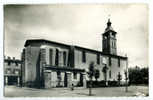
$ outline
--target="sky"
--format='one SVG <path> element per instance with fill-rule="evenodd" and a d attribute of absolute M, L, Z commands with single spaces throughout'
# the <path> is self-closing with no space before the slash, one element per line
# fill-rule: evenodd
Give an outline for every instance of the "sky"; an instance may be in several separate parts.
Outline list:
<path fill-rule="evenodd" d="M 149 34 L 148 24 L 148 6 L 145 4 L 53 4 L 49 5 L 5 5 L 4 8 L 4 52 L 5 56 L 9 56 L 14 57 L 20 59 L 22 50 L 24 48 L 24 44 L 27 39 L 45 39 L 72 45 L 76 45 L 96 50 L 101 51 L 102 49 L 102 35 L 104 32 L 109 17 L 111 21 L 113 29 L 117 32 L 117 54 L 123 56 L 127 55 L 129 59 L 129 67 L 133 67 L 137 65 L 141 67 L 148 67 L 149 53 L 149 42 L 148 38 Z"/>

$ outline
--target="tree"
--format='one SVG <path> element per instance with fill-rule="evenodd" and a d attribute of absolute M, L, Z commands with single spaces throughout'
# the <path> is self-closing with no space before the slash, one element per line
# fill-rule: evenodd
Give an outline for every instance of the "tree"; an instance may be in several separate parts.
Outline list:
<path fill-rule="evenodd" d="M 117 76 L 119 86 L 120 86 L 120 82 L 122 79 L 122 74 L 121 76 L 120 71 Z"/>
<path fill-rule="evenodd" d="M 137 66 L 133 68 L 129 68 L 128 71 L 129 69 L 129 84 L 148 84 L 148 79 L 149 81 L 148 75 L 149 77 L 148 72 L 148 68 L 141 68 Z"/>
<path fill-rule="evenodd" d="M 106 85 L 107 79 L 107 72 L 108 68 L 106 64 L 105 65 L 102 70 L 103 74 L 104 72 L 104 77 L 105 83 Z"/>
<path fill-rule="evenodd" d="M 143 80 L 142 83 L 144 84 L 148 84 L 148 79 L 149 81 L 148 76 L 149 78 L 148 68 L 142 68 L 140 72 L 141 72 L 142 80 Z"/>
<path fill-rule="evenodd" d="M 87 72 L 90 80 L 89 89 L 89 96 L 91 96 L 92 92 L 92 79 L 94 75 L 94 62 L 91 62 L 89 65 L 89 72 Z"/>
<path fill-rule="evenodd" d="M 57 76 L 58 82 L 57 86 L 60 86 L 61 80 L 61 72 L 59 71 L 57 71 Z"/>
<path fill-rule="evenodd" d="M 97 80 L 100 76 L 100 72 L 97 68 L 95 71 L 95 77 L 97 83 Z"/>
<path fill-rule="evenodd" d="M 128 71 L 126 69 L 124 72 L 126 83 L 125 85 L 126 87 L 125 91 L 128 92 Z"/>

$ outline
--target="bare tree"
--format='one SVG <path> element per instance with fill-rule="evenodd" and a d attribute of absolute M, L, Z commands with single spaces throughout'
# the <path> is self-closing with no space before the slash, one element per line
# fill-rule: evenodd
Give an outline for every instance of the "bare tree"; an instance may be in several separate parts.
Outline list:
<path fill-rule="evenodd" d="M 105 65 L 102 70 L 102 71 L 104 74 L 105 85 L 108 85 L 106 84 L 107 80 L 107 72 L 108 68 L 106 64 Z"/>
<path fill-rule="evenodd" d="M 93 95 L 92 94 L 92 80 L 94 76 L 94 62 L 91 62 L 89 65 L 89 72 L 87 72 L 88 74 L 89 80 L 90 78 L 89 89 L 89 96 Z"/>
<path fill-rule="evenodd" d="M 120 86 L 120 82 L 122 79 L 122 74 L 121 76 L 120 71 L 117 76 L 119 86 Z"/>
<path fill-rule="evenodd" d="M 128 92 L 128 81 L 127 83 L 128 79 L 128 74 L 127 70 L 124 71 L 126 83 L 125 86 L 126 86 L 125 91 L 126 92 Z"/>
<path fill-rule="evenodd" d="M 94 74 L 96 81 L 97 83 L 97 80 L 100 76 L 100 72 L 97 68 L 95 71 L 95 76 Z"/>

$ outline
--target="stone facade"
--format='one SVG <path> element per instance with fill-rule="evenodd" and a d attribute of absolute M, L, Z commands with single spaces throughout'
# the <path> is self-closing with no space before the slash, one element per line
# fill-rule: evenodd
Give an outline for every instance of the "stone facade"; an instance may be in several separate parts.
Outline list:
<path fill-rule="evenodd" d="M 18 87 L 21 83 L 21 67 L 22 63 L 21 60 L 15 59 L 13 56 L 12 60 L 10 57 L 6 58 L 4 56 L 4 85 L 18 85 Z"/>
<path fill-rule="evenodd" d="M 103 35 L 105 37 L 102 43 L 103 45 L 103 53 L 102 51 L 98 51 L 87 48 L 59 43 L 42 39 L 27 40 L 25 43 L 25 47 L 23 50 L 22 54 L 23 66 L 22 81 L 25 86 L 36 87 L 42 87 L 46 88 L 57 87 L 71 87 L 72 83 L 75 86 L 79 86 L 86 87 L 86 83 L 89 79 L 87 73 L 89 66 L 90 63 L 93 62 L 95 63 L 95 68 L 100 71 L 100 76 L 98 80 L 99 81 L 101 81 L 107 79 L 107 81 L 111 81 L 115 80 L 116 81 L 118 80 L 118 76 L 122 77 L 120 81 L 123 83 L 125 82 L 125 77 L 124 73 L 127 68 L 127 57 L 125 57 L 117 55 L 116 40 L 116 32 L 112 29 L 110 20 L 108 21 L 106 30 L 105 31 Z M 104 74 L 103 70 L 106 65 L 107 67 L 107 71 L 105 75 Z"/>
<path fill-rule="evenodd" d="M 118 76 L 117 78 L 117 76 L 119 72 L 122 76 L 122 80 L 120 81 L 124 81 L 125 79 L 124 71 L 126 70 L 126 65 L 127 61 L 126 57 L 116 56 L 110 55 L 106 55 L 96 51 L 88 50 L 84 50 L 85 52 L 86 58 L 86 62 L 82 62 L 82 52 L 83 48 L 82 51 L 79 47 L 79 49 L 76 49 L 75 52 L 75 66 L 79 67 L 77 68 L 88 70 L 89 64 L 93 61 L 95 64 L 95 68 L 99 70 L 100 72 L 100 76 L 98 80 L 100 80 L 98 81 L 104 80 L 104 76 L 102 70 L 104 68 L 105 64 L 106 64 L 108 68 L 107 73 L 107 79 L 112 81 L 115 80 L 117 81 Z M 97 59 L 98 57 L 96 56 L 99 56 L 99 59 Z M 88 80 L 89 80 L 87 76 L 86 78 Z M 100 61 L 97 61 L 98 60 Z"/>

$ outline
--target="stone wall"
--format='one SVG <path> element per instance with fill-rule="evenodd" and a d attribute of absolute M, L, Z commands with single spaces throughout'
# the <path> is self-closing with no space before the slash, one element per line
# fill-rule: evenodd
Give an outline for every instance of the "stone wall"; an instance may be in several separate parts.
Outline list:
<path fill-rule="evenodd" d="M 107 73 L 107 79 L 112 81 L 113 80 L 117 80 L 117 76 L 119 72 L 120 72 L 120 73 L 122 77 L 122 81 L 125 81 L 125 77 L 124 72 L 126 69 L 126 61 L 128 60 L 120 58 L 118 59 L 118 57 L 111 57 L 104 55 L 100 55 L 100 64 L 97 64 L 97 54 L 95 52 L 85 51 L 86 53 L 86 62 L 82 62 L 82 51 L 80 50 L 75 49 L 75 68 L 85 69 L 87 72 L 89 67 L 90 62 L 92 62 L 92 60 L 95 64 L 95 68 L 99 70 L 100 72 L 100 78 L 98 79 L 99 81 L 104 80 L 104 72 L 103 74 L 102 70 L 104 66 L 104 62 L 105 62 L 108 68 Z M 119 67 L 118 61 L 119 59 L 120 61 L 120 65 Z M 89 80 L 89 79 L 86 74 L 86 79 Z M 111 60 L 111 66 L 110 63 L 110 58 Z M 110 74 L 111 72 L 111 76 Z M 95 80 L 94 78 L 93 80 Z"/>
<path fill-rule="evenodd" d="M 59 56 L 58 54 L 59 58 L 59 66 L 66 66 L 68 65 L 68 57 L 69 49 L 67 48 L 62 47 L 55 45 L 43 45 L 42 44 L 41 49 L 44 49 L 46 51 L 45 60 L 47 65 L 50 65 L 55 66 L 55 61 L 56 53 L 56 49 L 59 50 Z M 67 52 L 66 53 L 65 65 L 64 65 L 64 61 L 63 52 Z M 51 56 L 50 54 L 50 49 L 52 52 Z"/>
<path fill-rule="evenodd" d="M 24 81 L 25 83 L 24 84 L 28 86 L 29 86 L 29 85 L 33 87 L 34 85 L 34 87 L 38 85 L 39 84 L 40 70 L 40 48 L 38 47 L 33 47 L 29 46 L 25 48 L 25 59 L 24 64 L 25 62 L 24 68 L 25 66 L 25 73 L 24 71 L 25 76 Z"/>

